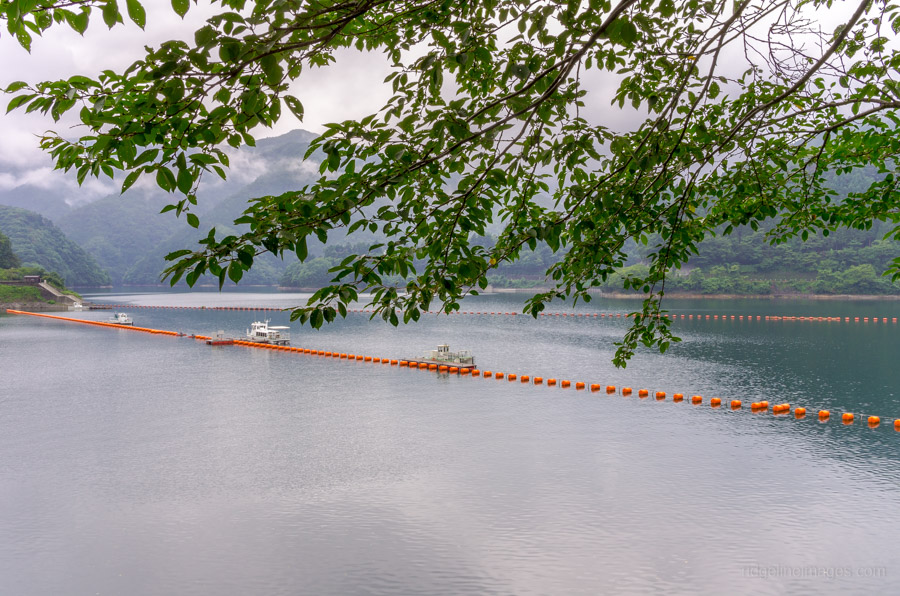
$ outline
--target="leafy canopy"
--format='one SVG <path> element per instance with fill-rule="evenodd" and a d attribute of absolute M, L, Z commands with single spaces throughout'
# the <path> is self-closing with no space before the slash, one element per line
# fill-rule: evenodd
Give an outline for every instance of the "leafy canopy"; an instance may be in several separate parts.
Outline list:
<path fill-rule="evenodd" d="M 585 299 L 624 263 L 626 243 L 657 237 L 646 273 L 626 283 L 647 293 L 643 308 L 619 346 L 615 363 L 623 365 L 640 343 L 665 350 L 674 339 L 660 311 L 667 272 L 684 264 L 704 237 L 772 219 L 771 242 L 844 226 L 866 230 L 877 220 L 889 222 L 892 237 L 900 237 L 895 159 L 899 148 L 898 5 L 893 1 L 781 0 L 481 0 L 467 1 L 431 0 L 217 0 L 220 10 L 195 32 L 193 43 L 165 42 L 124 71 L 39 83 L 12 83 L 10 108 L 44 112 L 56 119 L 77 109 L 83 133 L 75 139 L 48 132 L 41 141 L 59 168 L 75 170 L 78 180 L 124 172 L 123 191 L 147 175 L 176 196 L 168 209 L 198 228 L 195 191 L 205 172 L 226 176 L 228 158 L 222 145 L 254 144 L 254 135 L 289 112 L 302 122 L 304 105 L 287 90 L 311 68 L 341 68 L 334 54 L 340 47 L 383 52 L 393 69 L 385 81 L 394 94 L 376 114 L 331 125 L 312 147 L 323 155 L 320 180 L 282 195 L 253 198 L 243 218 L 245 234 L 218 237 L 212 229 L 196 249 L 173 252 L 165 276 L 193 284 L 206 273 L 238 282 L 262 250 L 306 260 L 308 241 L 366 229 L 384 239 L 364 253 L 346 257 L 335 269 L 335 280 L 291 315 L 317 327 L 337 316 L 365 290 L 380 316 L 394 324 L 416 320 L 435 300 L 447 312 L 458 309 L 461 296 L 485 287 L 489 270 L 543 244 L 565 256 L 546 271 L 554 289 L 530 298 L 525 309 L 536 316 L 552 298 Z M 142 28 L 147 18 L 139 0 L 27 0 L 1 0 L 0 15 L 23 46 L 58 22 L 83 33 L 98 11 L 109 28 L 128 18 Z M 828 182 L 871 164 L 878 170 L 875 181 L 840 196 Z M 493 224 L 503 229 L 489 249 L 471 241 Z M 613 106 L 599 109 L 597 89 L 609 91 Z M 182 16 L 190 9 L 188 0 L 172 0 L 172 8 Z M 403 288 L 382 283 L 393 275 L 407 280 Z M 835 25 L 823 31 L 818 16 L 827 15 Z M 900 262 L 895 261 L 892 276 L 900 278 Z"/>

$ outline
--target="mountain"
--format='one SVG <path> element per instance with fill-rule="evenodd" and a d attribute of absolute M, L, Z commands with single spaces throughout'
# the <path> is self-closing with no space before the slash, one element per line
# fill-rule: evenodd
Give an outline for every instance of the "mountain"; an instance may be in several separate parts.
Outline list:
<path fill-rule="evenodd" d="M 218 237 L 242 233 L 247 227 L 234 228 L 233 222 L 247 207 L 249 198 L 283 193 L 312 183 L 319 177 L 318 164 L 314 157 L 304 163 L 303 157 L 315 135 L 301 130 L 295 130 L 279 137 L 260 139 L 255 147 L 243 147 L 237 155 L 231 157 L 231 169 L 228 175 L 240 180 L 256 174 L 250 183 L 236 189 L 216 202 L 213 207 L 200 216 L 201 223 L 200 230 L 190 228 L 179 221 L 179 226 L 174 232 L 137 258 L 121 280 L 124 285 L 149 285 L 160 283 L 160 274 L 169 264 L 164 258 L 166 254 L 183 248 L 199 248 L 197 241 L 206 235 L 204 231 L 215 226 Z M 279 258 L 267 253 L 257 258 L 253 268 L 241 280 L 241 285 L 277 285 L 287 265 Z M 218 283 L 210 277 L 198 283 Z M 171 214 L 157 216 L 175 220 Z M 205 198 L 201 197 L 199 203 L 203 204 Z"/>
<path fill-rule="evenodd" d="M 163 193 L 146 196 L 130 193 L 125 196 L 113 195 L 74 210 L 58 220 L 59 227 L 67 236 L 80 245 L 109 273 L 113 284 L 120 285 L 129 269 L 143 256 L 153 252 L 168 238 L 183 229 L 188 229 L 197 234 L 196 230 L 188 226 L 183 218 L 177 219 L 171 215 L 161 215 L 160 210 L 169 202 Z"/>
<path fill-rule="evenodd" d="M 109 285 L 111 281 L 109 275 L 99 267 L 95 260 L 83 249 L 70 239 L 49 220 L 37 213 L 16 207 L 0 206 L 0 231 L 9 238 L 13 250 L 21 262 L 23 266 L 38 265 L 49 271 L 55 272 L 62 276 L 67 286 L 97 287 Z"/>
<path fill-rule="evenodd" d="M 0 205 L 22 208 L 39 214 L 52 220 L 71 211 L 72 209 L 61 192 L 57 190 L 42 188 L 28 184 L 24 184 L 8 190 L 0 190 Z"/>

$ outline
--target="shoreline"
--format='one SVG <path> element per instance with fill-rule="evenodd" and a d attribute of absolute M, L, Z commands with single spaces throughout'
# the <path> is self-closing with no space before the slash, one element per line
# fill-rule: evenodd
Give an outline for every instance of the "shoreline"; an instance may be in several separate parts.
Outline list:
<path fill-rule="evenodd" d="M 900 295 L 846 294 L 812 294 L 790 293 L 760 294 L 715 294 L 683 293 L 666 293 L 663 299 L 695 299 L 728 300 L 746 299 L 759 300 L 821 300 L 896 301 L 900 300 Z M 518 288 L 494 288 L 490 288 L 479 292 L 479 295 L 502 294 L 532 294 L 551 291 L 549 287 Z M 609 292 L 604 292 L 600 290 L 589 290 L 589 294 L 602 298 L 631 300 L 644 299 L 645 295 L 637 293 Z M 254 285 L 241 286 L 254 289 L 267 288 L 287 293 L 312 293 L 321 288 Z M 131 288 L 143 288 L 174 289 L 170 286 L 161 283 L 160 285 L 143 285 L 121 286 L 115 289 L 124 290 Z M 203 285 L 197 284 L 196 288 L 211 289 L 216 285 Z M 10 308 L 21 309 L 16 306 L 0 305 L 3 309 Z M 83 289 L 112 289 L 106 286 L 99 288 L 80 288 Z M 186 288 L 187 292 L 192 289 Z"/>
<path fill-rule="evenodd" d="M 65 312 L 69 311 L 69 306 L 61 304 L 50 304 L 41 302 L 33 303 L 11 302 L 13 303 L 0 303 L 0 314 L 6 314 L 6 309 L 36 312 Z"/>
<path fill-rule="evenodd" d="M 679 293 L 666 293 L 662 299 L 700 299 L 723 300 L 751 299 L 756 300 L 819 300 L 826 301 L 830 300 L 891 301 L 900 300 L 900 295 L 844 294 L 810 294 L 788 293 L 766 294 L 713 294 Z M 631 293 L 605 292 L 590 289 L 589 293 L 600 298 L 621 299 L 632 300 L 645 298 L 645 294 Z M 511 293 L 534 293 L 550 291 L 550 288 L 496 288 L 488 292 L 481 292 L 481 295 L 492 293 L 496 294 Z"/>

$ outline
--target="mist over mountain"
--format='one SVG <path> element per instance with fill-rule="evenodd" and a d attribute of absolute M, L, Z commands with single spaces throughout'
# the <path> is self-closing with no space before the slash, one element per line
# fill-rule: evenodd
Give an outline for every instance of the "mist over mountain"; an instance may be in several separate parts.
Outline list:
<path fill-rule="evenodd" d="M 194 246 L 210 227 L 215 227 L 220 235 L 234 233 L 233 222 L 246 208 L 248 199 L 269 194 L 279 194 L 313 182 L 318 176 L 319 158 L 304 162 L 303 157 L 315 135 L 304 130 L 296 130 L 277 137 L 259 139 L 255 147 L 244 146 L 228 150 L 231 165 L 225 182 L 212 173 L 205 174 L 198 194 L 199 204 L 192 209 L 201 219 L 200 230 L 192 228 L 172 212 L 160 214 L 161 208 L 177 199 L 156 187 L 151 179 L 141 181 L 124 194 L 114 192 L 98 197 L 69 187 L 69 181 L 57 184 L 54 177 L 48 177 L 39 185 L 29 183 L 0 190 L 0 205 L 21 208 L 38 213 L 55 223 L 67 237 L 82 247 L 109 275 L 114 284 L 154 285 L 160 283 L 160 274 L 167 265 L 164 256 L 175 250 Z M 260 257 L 258 266 L 243 279 L 245 284 L 276 284 L 286 265 L 272 254 Z M 26 177 L 11 166 L 0 164 L 0 174 L 8 181 Z"/>

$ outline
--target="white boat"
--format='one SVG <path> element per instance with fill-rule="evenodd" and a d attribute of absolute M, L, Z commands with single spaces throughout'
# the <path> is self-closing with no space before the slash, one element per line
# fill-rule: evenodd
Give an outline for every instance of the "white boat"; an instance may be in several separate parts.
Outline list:
<path fill-rule="evenodd" d="M 121 325 L 133 325 L 133 321 L 129 315 L 125 313 L 114 313 L 112 317 L 107 320 L 108 323 L 116 324 Z"/>
<path fill-rule="evenodd" d="M 268 326 L 269 320 L 262 322 L 253 322 L 250 329 L 246 333 L 247 341 L 277 345 L 289 345 L 290 339 L 289 326 Z"/>
<path fill-rule="evenodd" d="M 468 350 L 461 350 L 457 352 L 450 352 L 448 344 L 442 344 L 437 346 L 437 350 L 431 350 L 425 353 L 424 357 L 409 359 L 408 362 L 434 364 L 452 366 L 460 368 L 475 368 L 474 355 Z"/>

